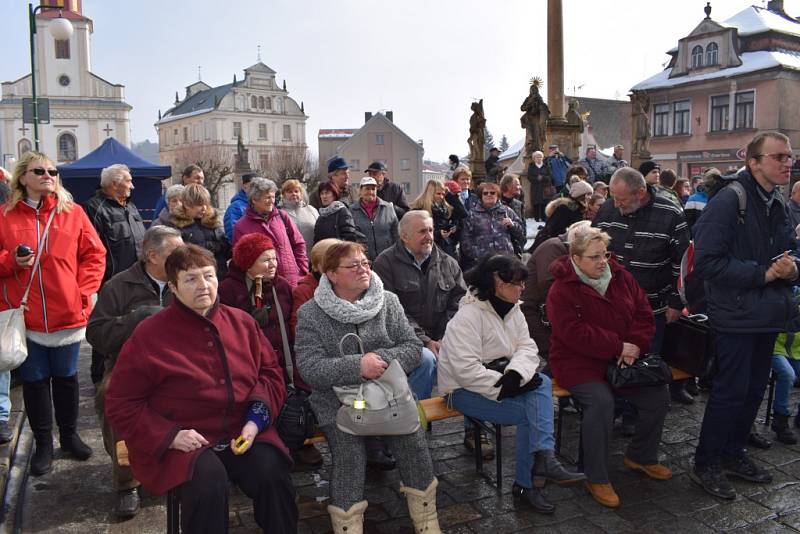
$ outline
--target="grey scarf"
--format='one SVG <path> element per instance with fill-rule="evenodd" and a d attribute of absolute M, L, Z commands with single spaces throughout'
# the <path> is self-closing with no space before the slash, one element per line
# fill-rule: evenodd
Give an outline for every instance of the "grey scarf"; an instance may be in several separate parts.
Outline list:
<path fill-rule="evenodd" d="M 345 204 L 339 201 L 334 201 L 329 205 L 325 207 L 321 207 L 318 211 L 319 211 L 320 216 L 326 216 L 335 213 L 341 209 L 346 208 Z"/>
<path fill-rule="evenodd" d="M 593 279 L 585 275 L 575 263 L 574 261 L 570 260 L 575 271 L 579 279 L 584 283 L 596 290 L 601 296 L 605 296 L 609 284 L 611 280 L 611 272 L 610 267 L 607 263 L 603 273 L 599 279 Z"/>
<path fill-rule="evenodd" d="M 331 284 L 326 275 L 321 276 L 319 285 L 314 294 L 314 300 L 326 314 L 336 321 L 347 324 L 362 324 L 377 315 L 384 305 L 384 291 L 382 281 L 373 271 L 369 287 L 362 297 L 354 303 L 344 300 L 336 295 Z"/>

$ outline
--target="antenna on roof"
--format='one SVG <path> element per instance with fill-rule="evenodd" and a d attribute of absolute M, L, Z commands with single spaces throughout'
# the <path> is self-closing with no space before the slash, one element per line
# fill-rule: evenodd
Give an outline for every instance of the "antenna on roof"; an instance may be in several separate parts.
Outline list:
<path fill-rule="evenodd" d="M 202 81 L 201 72 L 202 67 L 200 66 L 198 66 L 198 81 Z"/>
<path fill-rule="evenodd" d="M 261 62 L 261 45 L 257 45 L 257 61 L 260 62 Z"/>

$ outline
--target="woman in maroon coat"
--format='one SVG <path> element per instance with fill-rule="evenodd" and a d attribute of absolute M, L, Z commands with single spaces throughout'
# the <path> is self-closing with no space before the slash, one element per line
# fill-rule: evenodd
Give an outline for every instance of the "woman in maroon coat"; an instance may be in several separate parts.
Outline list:
<path fill-rule="evenodd" d="M 106 416 L 128 448 L 131 468 L 143 487 L 156 496 L 176 487 L 180 490 L 182 531 L 196 533 L 227 533 L 228 512 L 227 507 L 228 480 L 235 482 L 253 501 L 255 520 L 265 533 L 295 533 L 298 514 L 290 472 L 291 459 L 274 426 L 286 396 L 282 372 L 275 355 L 255 321 L 246 313 L 217 302 L 216 262 L 210 252 L 193 244 L 177 248 L 166 260 L 165 269 L 174 299 L 170 306 L 142 322 L 122 348 L 106 396 Z"/>
<path fill-rule="evenodd" d="M 281 366 L 286 371 L 284 348 L 280 321 L 278 315 L 280 310 L 293 364 L 293 382 L 296 387 L 310 394 L 311 389 L 300 376 L 295 364 L 294 345 L 294 330 L 290 325 L 290 316 L 293 306 L 292 289 L 284 278 L 277 275 L 277 255 L 273 242 L 264 234 L 248 234 L 238 240 L 233 250 L 233 259 L 226 277 L 219 285 L 220 303 L 246 311 L 256 319 L 277 355 Z M 296 462 L 317 468 L 323 464 L 323 458 L 313 445 L 306 445 L 291 451 Z M 288 373 L 283 376 L 288 382 Z"/>
<path fill-rule="evenodd" d="M 653 315 L 645 293 L 633 277 L 606 251 L 610 237 L 596 228 L 585 228 L 575 232 L 570 243 L 569 254 L 554 261 L 549 268 L 555 279 L 545 304 L 552 329 L 549 361 L 553 375 L 559 385 L 569 390 L 573 398 L 583 407 L 582 440 L 585 472 L 590 493 L 602 505 L 613 508 L 619 506 L 619 499 L 609 481 L 607 467 L 614 414 L 614 392 L 604 377 L 610 361 L 621 360 L 631 364 L 648 350 L 655 330 Z M 666 385 L 621 392 L 639 410 L 636 431 L 623 459 L 626 466 L 659 480 L 671 479 L 671 470 L 658 463 L 658 448 L 669 401 Z"/>

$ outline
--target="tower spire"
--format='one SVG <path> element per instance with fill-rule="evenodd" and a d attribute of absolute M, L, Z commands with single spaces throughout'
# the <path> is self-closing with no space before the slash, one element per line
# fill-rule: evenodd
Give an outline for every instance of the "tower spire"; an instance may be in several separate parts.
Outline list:
<path fill-rule="evenodd" d="M 257 61 L 260 62 L 261 62 L 261 44 L 257 45 Z"/>

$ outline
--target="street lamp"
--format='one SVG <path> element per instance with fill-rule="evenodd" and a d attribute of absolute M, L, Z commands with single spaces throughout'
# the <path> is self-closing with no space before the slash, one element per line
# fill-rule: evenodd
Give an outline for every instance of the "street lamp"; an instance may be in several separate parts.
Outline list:
<path fill-rule="evenodd" d="M 39 11 L 59 9 L 59 17 L 50 22 L 49 29 L 52 36 L 57 40 L 68 40 L 71 36 L 73 32 L 73 27 L 70 21 L 62 16 L 62 8 L 55 6 L 38 5 L 34 8 L 32 4 L 29 4 L 29 25 L 30 47 L 31 69 L 31 86 L 33 110 L 33 116 L 34 146 L 36 151 L 39 152 L 39 134 L 38 130 L 39 122 L 39 112 L 36 88 L 35 34 L 37 33 L 35 15 Z"/>

